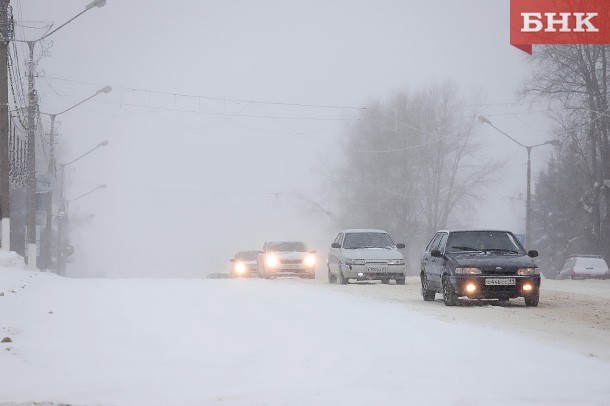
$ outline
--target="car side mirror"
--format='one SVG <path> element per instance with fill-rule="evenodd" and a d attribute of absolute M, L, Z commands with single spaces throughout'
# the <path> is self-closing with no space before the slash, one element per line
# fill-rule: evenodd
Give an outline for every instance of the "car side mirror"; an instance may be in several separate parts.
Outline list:
<path fill-rule="evenodd" d="M 430 255 L 434 257 L 442 258 L 443 256 L 440 250 L 436 249 L 435 249 L 431 251 Z"/>
<path fill-rule="evenodd" d="M 397 249 L 403 249 L 407 246 L 403 243 L 397 243 L 396 246 Z"/>
<path fill-rule="evenodd" d="M 331 248 L 339 248 L 342 246 L 338 243 L 332 243 L 331 246 Z"/>
<path fill-rule="evenodd" d="M 527 255 L 532 258 L 538 257 L 539 254 L 537 250 L 531 250 L 529 251 L 528 251 Z"/>

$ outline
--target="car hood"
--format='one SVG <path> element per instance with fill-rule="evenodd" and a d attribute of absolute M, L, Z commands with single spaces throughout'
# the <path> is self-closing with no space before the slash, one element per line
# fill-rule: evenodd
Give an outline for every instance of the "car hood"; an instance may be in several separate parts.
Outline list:
<path fill-rule="evenodd" d="M 269 252 L 269 254 L 272 254 L 276 256 L 280 259 L 293 260 L 301 260 L 305 258 L 309 253 L 307 252 L 298 252 L 286 251 L 282 251 L 280 252 Z"/>
<path fill-rule="evenodd" d="M 446 256 L 456 261 L 459 266 L 464 267 L 476 267 L 482 269 L 487 269 L 499 267 L 506 269 L 533 267 L 536 266 L 532 258 L 526 255 L 504 255 L 492 253 L 487 254 L 473 253 L 459 253 L 455 254 L 446 254 Z"/>
<path fill-rule="evenodd" d="M 251 265 L 255 265 L 257 264 L 257 260 L 237 260 L 234 262 L 244 263 L 242 264 Z"/>
<path fill-rule="evenodd" d="M 392 260 L 403 259 L 403 255 L 397 249 L 375 248 L 364 248 L 360 249 L 342 249 L 342 256 L 348 259 L 361 259 L 384 260 Z"/>

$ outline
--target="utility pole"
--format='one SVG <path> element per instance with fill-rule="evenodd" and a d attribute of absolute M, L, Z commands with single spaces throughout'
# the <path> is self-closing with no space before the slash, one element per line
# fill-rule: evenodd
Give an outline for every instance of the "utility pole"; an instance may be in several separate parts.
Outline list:
<path fill-rule="evenodd" d="M 10 231 L 9 192 L 9 172 L 10 168 L 9 159 L 9 124 L 8 101 L 8 46 L 13 32 L 11 10 L 9 4 L 9 0 L 0 0 L 0 110 L 0 220 L 0 225 L 1 247 L 2 251 L 10 251 Z"/>
<path fill-rule="evenodd" d="M 35 41 L 28 41 L 29 55 L 28 84 L 28 120 L 27 124 L 28 128 L 28 173 L 27 182 L 28 186 L 27 211 L 27 261 L 28 269 L 32 271 L 36 270 L 37 251 L 36 216 L 36 153 L 35 130 L 35 116 L 38 109 L 36 91 L 34 85 L 34 51 Z"/>

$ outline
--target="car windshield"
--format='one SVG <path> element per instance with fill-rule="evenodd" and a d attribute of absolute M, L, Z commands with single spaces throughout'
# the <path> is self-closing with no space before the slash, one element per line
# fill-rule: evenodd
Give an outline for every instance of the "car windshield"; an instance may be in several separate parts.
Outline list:
<path fill-rule="evenodd" d="M 247 261 L 256 260 L 258 256 L 258 251 L 242 251 L 238 253 L 237 252 L 236 259 L 241 260 Z"/>
<path fill-rule="evenodd" d="M 281 252 L 307 252 L 308 249 L 305 243 L 301 242 L 277 242 L 275 243 L 271 243 L 268 247 L 268 251 Z"/>
<path fill-rule="evenodd" d="M 525 254 L 525 250 L 513 234 L 507 232 L 489 231 L 465 231 L 463 232 L 452 232 L 448 238 L 446 252 L 466 252 L 471 251 L 496 252 L 510 254 Z"/>
<path fill-rule="evenodd" d="M 344 240 L 343 247 L 347 249 L 372 248 L 385 248 L 394 247 L 394 243 L 390 236 L 386 233 L 376 232 L 360 232 L 356 233 L 347 233 Z"/>

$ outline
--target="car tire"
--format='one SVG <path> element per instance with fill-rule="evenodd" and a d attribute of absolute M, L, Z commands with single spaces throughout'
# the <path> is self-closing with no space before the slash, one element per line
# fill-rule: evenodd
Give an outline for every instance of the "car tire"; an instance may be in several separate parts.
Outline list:
<path fill-rule="evenodd" d="M 337 282 L 342 285 L 347 285 L 349 281 L 348 279 L 344 277 L 341 270 L 339 270 L 339 273 L 337 277 Z"/>
<path fill-rule="evenodd" d="M 424 300 L 425 301 L 434 301 L 436 292 L 432 290 L 430 290 L 428 284 L 427 277 L 423 271 L 420 277 L 421 281 L 421 293 Z"/>
<path fill-rule="evenodd" d="M 395 279 L 396 284 L 399 285 L 405 285 L 406 281 L 406 279 L 404 278 L 397 278 L 399 279 Z"/>
<path fill-rule="evenodd" d="M 329 267 L 328 270 L 328 282 L 331 284 L 336 284 L 337 282 L 337 277 L 335 277 L 331 272 Z"/>
<path fill-rule="evenodd" d="M 449 277 L 445 275 L 442 279 L 443 295 L 443 299 L 446 306 L 453 306 L 457 305 L 458 301 L 458 297 L 451 284 L 449 280 Z"/>
<path fill-rule="evenodd" d="M 381 282 L 383 284 L 389 284 L 389 279 L 382 279 Z"/>
<path fill-rule="evenodd" d="M 539 302 L 539 292 L 535 292 L 537 293 L 525 296 L 525 303 L 526 307 L 534 307 L 538 306 Z"/>

